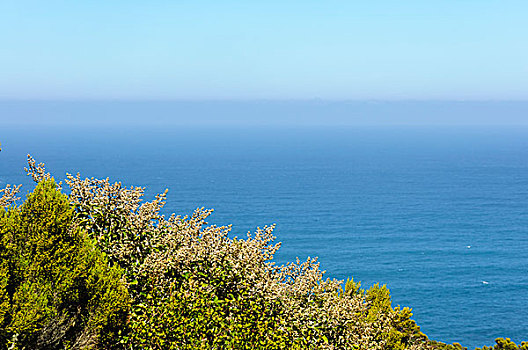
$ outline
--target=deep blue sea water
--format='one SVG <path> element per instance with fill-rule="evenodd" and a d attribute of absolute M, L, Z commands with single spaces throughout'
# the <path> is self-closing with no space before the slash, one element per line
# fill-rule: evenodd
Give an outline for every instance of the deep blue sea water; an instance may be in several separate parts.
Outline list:
<path fill-rule="evenodd" d="M 83 177 L 106 177 L 132 185 L 146 186 L 148 199 L 165 188 L 170 190 L 166 213 L 186 214 L 201 206 L 215 209 L 211 223 L 234 225 L 234 233 L 241 236 L 258 226 L 277 223 L 276 235 L 283 245 L 276 258 L 278 263 L 317 255 L 328 276 L 345 280 L 348 275 L 368 286 L 376 282 L 387 284 L 391 291 L 394 303 L 413 308 L 414 318 L 430 338 L 447 342 L 458 342 L 470 347 L 492 344 L 496 337 L 509 337 L 516 341 L 528 339 L 528 128 L 500 127 L 382 127 L 257 127 L 164 127 L 126 126 L 86 127 L 12 126 L 0 128 L 0 183 L 24 183 L 27 191 L 31 186 L 23 170 L 27 152 L 44 163 L 56 178 L 64 178 L 66 172 L 80 172 Z"/>

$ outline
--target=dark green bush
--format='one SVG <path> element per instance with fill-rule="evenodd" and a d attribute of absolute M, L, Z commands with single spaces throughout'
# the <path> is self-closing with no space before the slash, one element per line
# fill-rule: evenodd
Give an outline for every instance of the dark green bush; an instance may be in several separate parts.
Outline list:
<path fill-rule="evenodd" d="M 412 314 L 411 309 L 398 307 L 392 308 L 391 298 L 389 289 L 384 285 L 376 284 L 366 291 L 366 299 L 369 304 L 367 319 L 371 322 L 383 316 L 392 314 L 392 321 L 389 327 L 379 334 L 380 340 L 386 341 L 385 349 L 396 350 L 406 349 L 411 345 L 415 343 L 421 343 L 428 338 L 420 331 L 420 327 L 411 318 Z"/>
<path fill-rule="evenodd" d="M 474 350 L 528 350 L 528 342 L 523 341 L 519 346 L 508 338 L 496 338 L 495 341 L 496 344 L 493 346 L 485 346 L 481 348 L 477 348 Z M 445 350 L 467 350 L 467 347 L 464 347 L 458 343 L 448 344 L 440 342 L 434 341 L 430 341 L 432 349 Z"/>
<path fill-rule="evenodd" d="M 490 347 L 484 346 L 482 349 L 478 348 L 474 350 L 528 350 L 528 342 L 522 342 L 520 346 L 519 346 L 512 341 L 508 338 L 499 338 L 495 339 L 496 344 L 492 347 Z"/>
<path fill-rule="evenodd" d="M 108 345 L 115 340 L 118 332 L 125 323 L 129 305 L 128 292 L 122 280 L 122 274 L 118 267 L 109 267 L 106 259 L 94 246 L 83 231 L 72 224 L 73 212 L 66 196 L 59 192 L 53 179 L 40 182 L 21 207 L 0 208 L 0 348 L 21 349 L 38 349 L 89 348 Z"/>

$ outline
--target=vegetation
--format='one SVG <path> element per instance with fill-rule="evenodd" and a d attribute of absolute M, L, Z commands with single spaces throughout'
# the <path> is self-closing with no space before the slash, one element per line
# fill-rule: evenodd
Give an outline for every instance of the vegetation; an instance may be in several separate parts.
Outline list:
<path fill-rule="evenodd" d="M 73 212 L 66 197 L 59 192 L 51 179 L 40 183 L 22 206 L 0 210 L 0 348 L 30 348 L 34 349 L 57 348 L 87 348 L 96 344 L 106 345 L 115 338 L 118 329 L 125 326 L 130 300 L 126 286 L 122 280 L 122 271 L 116 266 L 111 267 L 103 255 L 81 229 L 72 225 Z"/>
<path fill-rule="evenodd" d="M 389 290 L 384 286 L 376 285 L 367 290 L 360 289 L 360 283 L 348 280 L 343 288 L 342 281 L 325 279 L 315 258 L 279 266 L 272 261 L 281 244 L 274 243 L 273 226 L 260 229 L 243 239 L 229 237 L 230 228 L 206 225 L 210 210 L 198 209 L 191 216 L 167 218 L 159 214 L 165 202 L 166 191 L 150 202 L 143 202 L 144 189 L 139 187 L 127 188 L 118 183 L 69 175 L 65 181 L 68 195 L 62 194 L 62 183 L 56 183 L 41 165 L 29 157 L 27 172 L 38 185 L 21 206 L 16 204 L 20 186 L 8 186 L 0 192 L 0 349 L 444 349 L 448 350 L 465 349 L 458 344 L 449 345 L 430 341 L 411 318 L 411 309 L 392 306 Z M 528 349 L 528 343 L 517 346 L 508 339 L 497 339 L 495 347 L 483 349 Z"/>
<path fill-rule="evenodd" d="M 504 339 L 505 338 L 499 338 L 495 339 L 496 345 L 488 347 L 487 345 L 482 348 L 477 348 L 474 350 L 528 350 L 528 342 L 522 342 L 521 345 L 517 345 L 508 338 Z M 469 348 L 463 346 L 458 343 L 450 344 L 446 344 L 432 341 L 431 344 L 434 349 L 447 350 L 466 350 Z"/>

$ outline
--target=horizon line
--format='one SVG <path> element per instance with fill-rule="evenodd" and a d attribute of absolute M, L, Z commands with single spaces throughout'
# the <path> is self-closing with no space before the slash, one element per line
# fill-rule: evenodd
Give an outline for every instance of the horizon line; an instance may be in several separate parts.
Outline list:
<path fill-rule="evenodd" d="M 346 99 L 314 98 L 221 98 L 61 98 L 0 98 L 0 103 L 7 102 L 195 102 L 193 103 L 202 102 L 305 102 L 352 103 L 362 102 L 377 103 L 415 102 L 454 102 L 465 103 L 478 102 L 483 103 L 487 102 L 498 103 L 528 103 L 528 98 L 524 99 L 432 99 L 411 98 L 401 99 L 385 99 L 381 98 L 357 99 Z"/>

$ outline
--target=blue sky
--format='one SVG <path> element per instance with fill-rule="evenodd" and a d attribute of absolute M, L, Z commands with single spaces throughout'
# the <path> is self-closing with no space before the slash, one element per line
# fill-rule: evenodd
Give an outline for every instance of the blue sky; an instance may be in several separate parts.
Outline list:
<path fill-rule="evenodd" d="M 199 1 L 150 1 L 120 0 L 106 1 L 2 0 L 0 6 L 0 99 L 325 99 L 334 100 L 353 99 L 528 100 L 528 1 L 445 0 L 429 1 L 374 0 L 364 1 Z"/>

